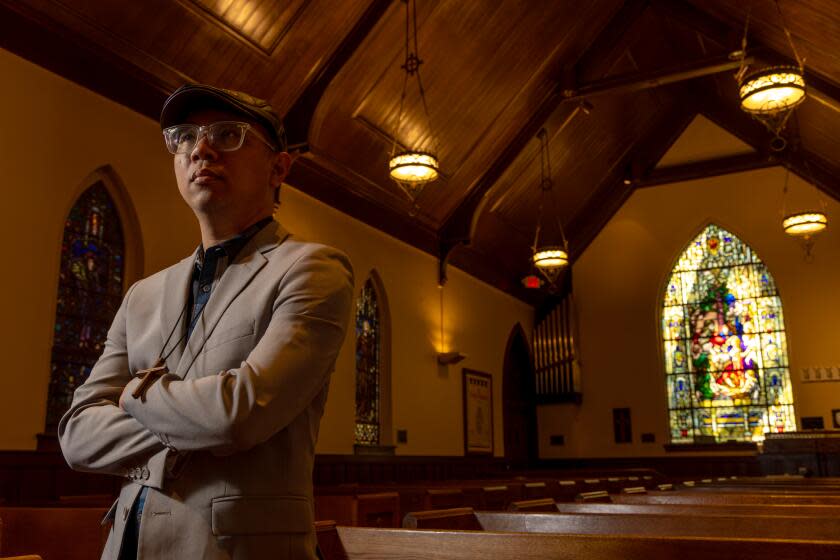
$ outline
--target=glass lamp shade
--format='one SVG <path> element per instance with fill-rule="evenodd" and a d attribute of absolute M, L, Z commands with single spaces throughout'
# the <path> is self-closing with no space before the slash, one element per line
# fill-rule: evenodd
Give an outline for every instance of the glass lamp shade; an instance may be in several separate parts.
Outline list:
<path fill-rule="evenodd" d="M 391 178 L 399 183 L 404 184 L 420 185 L 428 183 L 437 179 L 439 175 L 439 162 L 435 156 L 427 153 L 410 151 L 398 154 L 391 158 L 389 162 L 389 170 Z"/>
<path fill-rule="evenodd" d="M 790 110 L 804 101 L 806 93 L 804 76 L 800 68 L 793 66 L 773 66 L 750 73 L 741 82 L 739 94 L 742 109 L 750 114 L 765 115 Z"/>
<path fill-rule="evenodd" d="M 533 255 L 533 262 L 536 267 L 542 271 L 547 271 L 558 270 L 567 265 L 569 261 L 567 252 L 559 247 L 547 247 L 535 251 Z"/>
<path fill-rule="evenodd" d="M 790 215 L 784 218 L 782 223 L 785 233 L 794 236 L 810 236 L 824 230 L 827 226 L 827 216 L 820 212 L 813 211 L 809 212 L 804 212 Z"/>

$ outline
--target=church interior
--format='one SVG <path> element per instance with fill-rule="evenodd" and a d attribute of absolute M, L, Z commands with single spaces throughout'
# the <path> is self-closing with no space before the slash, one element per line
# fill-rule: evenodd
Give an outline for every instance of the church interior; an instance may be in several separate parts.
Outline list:
<path fill-rule="evenodd" d="M 6 298 L 0 349 L 7 360 L 0 393 L 0 557 L 97 558 L 103 546 L 100 520 L 124 481 L 70 470 L 55 439 L 58 420 L 99 355 L 112 317 L 130 285 L 188 256 L 202 240 L 193 214 L 178 192 L 158 121 L 163 100 L 182 84 L 197 82 L 249 93 L 269 101 L 284 118 L 292 163 L 274 218 L 294 235 L 338 248 L 349 256 L 355 272 L 353 317 L 335 366 L 318 438 L 314 470 L 316 527 L 324 558 L 399 558 L 410 547 L 418 558 L 468 558 L 502 553 L 512 558 L 652 558 L 836 557 L 840 548 L 840 354 L 837 349 L 840 261 L 840 3 L 834 0 L 611 0 L 571 1 L 327 0 L 0 0 L 0 160 L 5 175 L 0 224 L 14 266 L 0 280 Z"/>

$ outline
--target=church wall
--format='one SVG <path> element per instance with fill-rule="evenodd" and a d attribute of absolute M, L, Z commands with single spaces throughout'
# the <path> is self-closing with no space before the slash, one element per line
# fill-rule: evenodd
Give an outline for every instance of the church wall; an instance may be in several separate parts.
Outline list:
<path fill-rule="evenodd" d="M 782 194 L 785 172 L 780 167 L 642 189 L 635 192 L 574 264 L 573 281 L 579 316 L 583 403 L 579 405 L 553 405 L 539 407 L 540 453 L 544 458 L 649 456 L 662 455 L 669 436 L 663 356 L 659 320 L 664 292 L 672 267 L 687 244 L 711 221 L 734 233 L 755 250 L 775 278 L 783 306 L 796 416 L 823 416 L 826 428 L 832 428 L 831 409 L 840 408 L 840 382 L 801 383 L 801 368 L 840 367 L 838 312 L 840 301 L 837 279 L 840 274 L 840 205 L 804 181 L 791 174 L 786 206 L 788 211 L 818 208 L 824 200 L 831 225 L 815 241 L 813 262 L 806 262 L 800 242 L 785 235 L 781 228 Z M 631 407 L 633 443 L 614 444 L 612 408 Z M 548 438 L 556 433 L 566 436 L 564 446 L 551 446 Z M 640 443 L 641 433 L 655 433 L 655 443 Z"/>
<path fill-rule="evenodd" d="M 0 332 L 0 351 L 9 365 L 0 372 L 0 449 L 34 449 L 36 436 L 44 427 L 52 333 L 63 222 L 85 177 L 101 166 L 110 165 L 121 180 L 137 212 L 142 237 L 144 277 L 185 257 L 200 240 L 192 213 L 179 197 L 172 172 L 171 156 L 164 149 L 157 123 L 0 49 L 0 73 L 11 86 L 0 91 L 0 116 L 4 124 L 0 140 L 0 165 L 5 173 L 2 188 L 4 203 L 0 209 L 0 234 L 8 241 L 7 272 L 0 277 L 0 290 L 5 296 Z M 348 253 L 355 267 L 357 295 L 371 269 L 377 269 L 387 294 L 392 324 L 392 428 L 408 430 L 408 443 L 397 445 L 397 455 L 459 455 L 463 453 L 461 367 L 468 367 L 493 374 L 495 453 L 502 454 L 501 398 L 503 355 L 509 331 L 519 321 L 530 335 L 534 314 L 529 306 L 452 267 L 443 293 L 445 308 L 443 343 L 440 332 L 440 291 L 437 285 L 437 260 L 323 204 L 289 186 L 284 186 L 278 220 L 297 235 L 338 247 Z M 355 379 L 353 326 L 337 360 L 317 451 L 321 453 L 344 454 L 353 452 Z M 469 357 L 456 366 L 437 366 L 436 350 L 458 350 Z"/>
<path fill-rule="evenodd" d="M 462 367 L 488 372 L 493 376 L 494 448 L 497 455 L 503 454 L 503 443 L 501 388 L 505 345 L 512 327 L 519 321 L 530 335 L 534 315 L 530 307 L 453 267 L 448 268 L 448 281 L 444 289 L 444 318 L 443 345 L 440 340 L 440 290 L 437 286 L 437 259 L 411 247 L 333 209 L 300 192 L 284 186 L 278 218 L 286 227 L 305 238 L 330 244 L 346 251 L 354 264 L 356 276 L 355 292 L 358 296 L 370 270 L 376 268 L 387 292 L 392 324 L 392 362 L 393 428 L 408 430 L 408 443 L 398 445 L 396 453 L 410 455 L 458 455 L 463 453 L 462 390 Z M 319 451 L 326 453 L 352 453 L 354 417 L 354 348 L 352 341 L 344 344 L 332 380 L 331 395 L 322 425 Z M 438 350 L 463 352 L 468 358 L 456 365 L 438 366 L 435 354 Z"/>
<path fill-rule="evenodd" d="M 54 314 L 64 220 L 85 180 L 94 170 L 109 164 L 122 181 L 139 216 L 146 274 L 155 271 L 181 258 L 195 246 L 198 230 L 190 210 L 180 201 L 172 173 L 172 158 L 164 149 L 157 124 L 125 108 L 0 49 L 0 73 L 6 86 L 0 89 L 0 165 L 3 171 L 0 235 L 6 242 L 6 268 L 0 279 L 0 292 L 4 294 L 3 319 L 0 323 L 0 355 L 5 356 L 7 365 L 0 372 L 0 449 L 33 449 L 36 434 L 44 430 Z"/>

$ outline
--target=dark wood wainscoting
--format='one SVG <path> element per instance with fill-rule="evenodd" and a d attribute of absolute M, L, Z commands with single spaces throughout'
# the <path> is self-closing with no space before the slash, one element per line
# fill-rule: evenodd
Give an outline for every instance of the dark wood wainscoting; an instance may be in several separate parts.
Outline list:
<path fill-rule="evenodd" d="M 512 477 L 519 476 L 567 476 L 584 471 L 594 476 L 617 469 L 643 468 L 656 470 L 668 477 L 735 476 L 761 475 L 758 458 L 754 455 L 724 456 L 698 456 L 548 460 L 541 461 L 528 470 L 512 470 L 503 458 L 420 456 L 394 456 L 318 455 L 315 462 L 314 481 L 317 486 L 333 486 L 341 484 L 408 484 L 418 482 Z M 60 453 L 45 451 L 0 451 L 0 502 L 10 505 L 21 504 L 56 504 L 62 496 L 116 494 L 123 480 L 116 477 L 75 472 L 69 469 Z"/>

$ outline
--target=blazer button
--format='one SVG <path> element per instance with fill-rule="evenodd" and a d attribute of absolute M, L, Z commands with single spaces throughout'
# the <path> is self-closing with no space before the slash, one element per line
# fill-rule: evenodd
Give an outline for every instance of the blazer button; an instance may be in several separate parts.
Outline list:
<path fill-rule="evenodd" d="M 150 475 L 150 473 L 147 467 L 145 465 L 142 469 L 142 478 L 146 480 L 148 480 Z"/>

